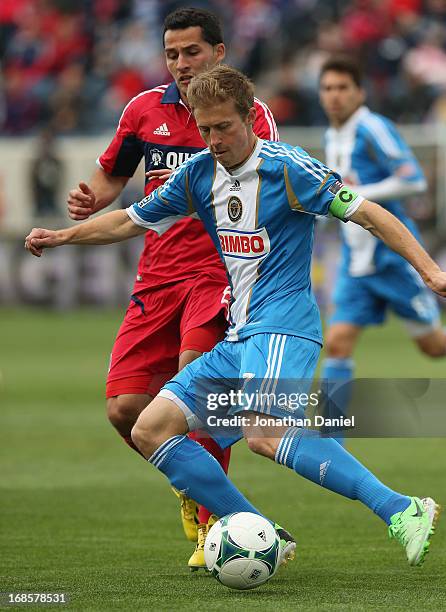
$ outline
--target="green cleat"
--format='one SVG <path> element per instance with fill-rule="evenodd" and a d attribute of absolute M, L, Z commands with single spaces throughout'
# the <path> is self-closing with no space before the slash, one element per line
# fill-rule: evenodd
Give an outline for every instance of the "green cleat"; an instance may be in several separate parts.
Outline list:
<path fill-rule="evenodd" d="M 289 532 L 282 528 L 279 524 L 275 523 L 274 526 L 275 529 L 280 538 L 280 552 L 281 556 L 279 566 L 284 566 L 290 561 L 294 560 L 296 547 L 296 542 Z"/>
<path fill-rule="evenodd" d="M 389 528 L 389 537 L 398 540 L 405 548 L 408 561 L 410 566 L 418 566 L 422 564 L 429 549 L 430 542 L 429 539 L 434 532 L 435 523 L 440 512 L 440 507 L 432 498 L 426 498 L 420 499 L 416 497 L 411 497 L 411 502 L 407 509 L 392 516 Z"/>

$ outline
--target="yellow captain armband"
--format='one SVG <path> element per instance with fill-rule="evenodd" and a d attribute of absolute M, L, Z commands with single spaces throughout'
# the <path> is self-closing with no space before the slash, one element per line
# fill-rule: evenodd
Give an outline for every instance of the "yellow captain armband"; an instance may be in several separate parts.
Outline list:
<path fill-rule="evenodd" d="M 327 190 L 336 195 L 329 206 L 329 211 L 333 216 L 345 221 L 345 215 L 352 202 L 358 198 L 358 194 L 353 191 L 348 187 L 337 181 Z"/>

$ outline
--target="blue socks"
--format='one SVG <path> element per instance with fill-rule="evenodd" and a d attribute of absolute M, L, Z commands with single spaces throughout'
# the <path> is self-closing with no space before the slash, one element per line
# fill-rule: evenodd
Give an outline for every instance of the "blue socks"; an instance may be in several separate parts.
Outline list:
<path fill-rule="evenodd" d="M 317 484 L 351 499 L 357 499 L 367 506 L 388 524 L 392 515 L 406 509 L 410 503 L 410 499 L 393 491 L 380 482 L 374 475 L 333 439 L 321 437 L 319 433 L 314 431 L 291 427 L 286 432 L 279 444 L 275 458 L 276 462 L 285 465 L 299 474 Z M 230 481 L 217 461 L 200 445 L 187 437 L 182 435 L 172 437 L 162 444 L 148 460 L 164 474 L 173 486 L 207 508 L 219 517 L 235 512 L 245 511 L 261 514 L 240 492 Z"/>
<path fill-rule="evenodd" d="M 217 516 L 221 517 L 231 513 L 244 511 L 261 514 L 238 490 L 227 477 L 223 469 L 214 457 L 199 444 L 185 436 L 179 435 L 169 439 L 160 446 L 148 460 L 166 476 L 174 487 L 208 509 Z"/>
<path fill-rule="evenodd" d="M 410 499 L 393 491 L 380 482 L 374 475 L 333 439 L 322 437 L 318 432 L 294 427 L 287 430 L 279 444 L 275 458 L 276 462 L 285 465 L 299 474 L 317 484 L 351 499 L 357 499 L 368 507 L 389 525 L 391 515 L 406 509 L 410 503 Z"/>
<path fill-rule="evenodd" d="M 328 389 L 327 393 L 329 401 L 326 406 L 326 410 L 323 416 L 330 418 L 338 418 L 341 416 L 346 416 L 351 398 L 351 382 L 353 378 L 354 368 L 354 363 L 352 359 L 348 358 L 325 358 L 322 364 L 321 379 L 326 381 Z M 341 432 L 337 432 L 336 436 L 331 436 L 344 446 L 344 437 Z"/>

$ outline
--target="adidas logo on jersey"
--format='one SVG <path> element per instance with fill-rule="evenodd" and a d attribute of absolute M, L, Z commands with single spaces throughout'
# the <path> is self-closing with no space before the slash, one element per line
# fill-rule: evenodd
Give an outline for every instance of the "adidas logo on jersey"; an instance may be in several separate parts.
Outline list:
<path fill-rule="evenodd" d="M 162 123 L 158 128 L 153 131 L 153 134 L 157 135 L 170 136 L 171 133 L 170 132 L 166 123 Z"/>
<path fill-rule="evenodd" d="M 241 188 L 239 180 L 236 179 L 233 184 L 229 189 L 229 191 L 233 192 L 242 190 L 241 189 Z"/>

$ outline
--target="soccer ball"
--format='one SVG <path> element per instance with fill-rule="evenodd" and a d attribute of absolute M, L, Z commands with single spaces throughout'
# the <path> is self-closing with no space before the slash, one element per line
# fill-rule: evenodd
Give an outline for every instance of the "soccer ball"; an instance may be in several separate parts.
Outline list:
<path fill-rule="evenodd" d="M 280 539 L 274 527 L 264 518 L 253 513 L 245 512 L 238 512 L 223 517 L 212 526 L 207 536 L 204 549 L 206 565 L 212 575 L 227 587 L 240 590 L 251 589 L 261 585 L 273 576 L 279 564 L 280 552 Z"/>

